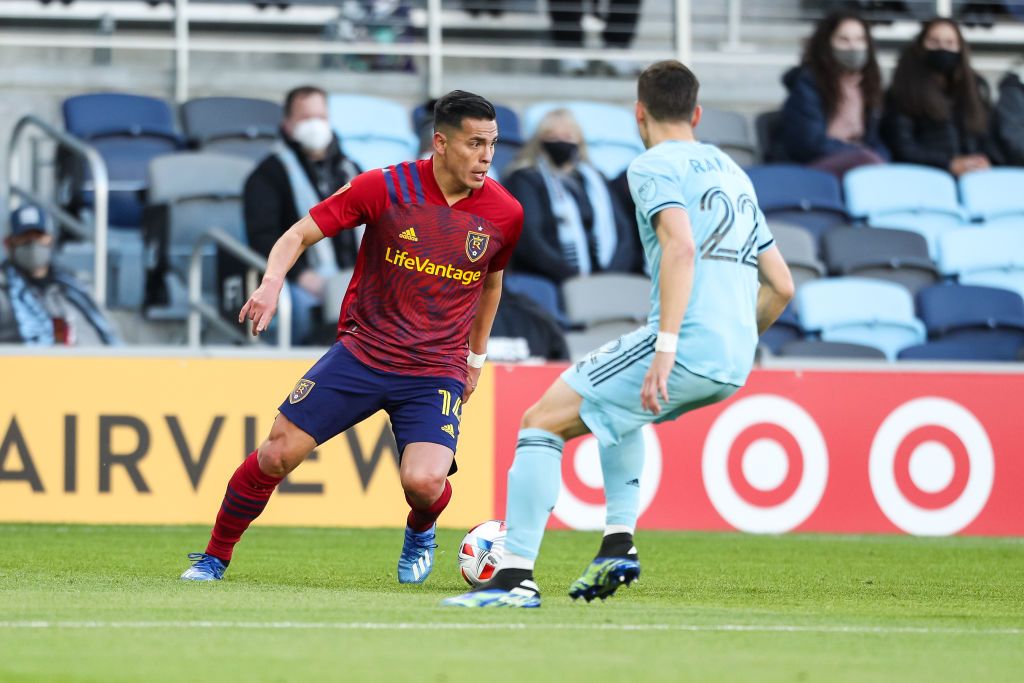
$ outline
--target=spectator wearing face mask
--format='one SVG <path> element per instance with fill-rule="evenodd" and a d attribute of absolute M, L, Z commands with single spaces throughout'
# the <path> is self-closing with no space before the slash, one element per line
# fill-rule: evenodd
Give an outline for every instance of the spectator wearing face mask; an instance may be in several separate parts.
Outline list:
<path fill-rule="evenodd" d="M 13 343 L 44 346 L 65 345 L 110 345 L 120 343 L 117 332 L 83 286 L 70 274 L 53 265 L 54 228 L 49 217 L 39 206 L 24 203 L 10 215 L 10 234 L 3 240 L 8 257 L 0 263 L 0 343 Z"/>
<path fill-rule="evenodd" d="M 541 120 L 533 137 L 524 147 L 520 155 L 504 172 L 504 185 L 521 204 L 524 211 L 523 231 L 511 263 L 514 270 L 540 275 L 558 283 L 572 276 L 607 271 L 630 271 L 635 261 L 635 241 L 629 234 L 629 220 L 619 203 L 610 192 L 607 181 L 589 161 L 581 129 L 570 111 L 556 108 Z"/>
<path fill-rule="evenodd" d="M 998 155 L 989 131 L 990 111 L 988 85 L 971 67 L 970 51 L 955 21 L 939 18 L 925 23 L 917 37 L 903 52 L 897 65 L 887 97 L 883 122 L 883 135 L 895 161 L 927 165 L 945 169 L 958 176 L 970 171 L 988 169 Z"/>
<path fill-rule="evenodd" d="M 806 44 L 801 65 L 788 72 L 783 79 L 789 94 L 784 106 L 780 134 L 788 156 L 794 160 L 840 176 L 848 170 L 857 166 L 884 162 L 889 157 L 879 134 L 881 107 L 881 78 L 873 41 L 867 24 L 854 13 L 836 12 L 821 21 Z"/>
<path fill-rule="evenodd" d="M 292 89 L 286 96 L 281 130 L 282 138 L 248 178 L 244 190 L 244 215 L 249 245 L 266 257 L 280 236 L 311 208 L 349 182 L 361 169 L 344 155 L 328 121 L 326 93 L 313 85 Z M 358 246 L 355 231 L 344 231 L 331 240 L 323 240 L 300 257 L 288 275 L 293 307 L 292 339 L 294 343 L 307 343 L 315 333 L 319 318 L 317 309 L 322 305 L 329 279 L 340 270 L 354 267 Z"/>

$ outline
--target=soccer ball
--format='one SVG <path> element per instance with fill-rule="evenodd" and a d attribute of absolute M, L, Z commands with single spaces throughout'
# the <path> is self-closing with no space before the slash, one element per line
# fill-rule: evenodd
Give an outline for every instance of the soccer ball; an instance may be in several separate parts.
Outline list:
<path fill-rule="evenodd" d="M 469 531 L 463 540 L 458 555 L 461 576 L 473 587 L 477 587 L 492 577 L 503 554 L 506 535 L 506 525 L 504 521 L 490 520 L 476 526 Z"/>

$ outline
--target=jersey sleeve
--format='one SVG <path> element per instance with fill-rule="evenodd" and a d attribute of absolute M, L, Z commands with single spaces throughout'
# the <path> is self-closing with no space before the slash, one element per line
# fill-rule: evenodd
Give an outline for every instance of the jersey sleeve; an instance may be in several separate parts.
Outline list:
<path fill-rule="evenodd" d="M 383 173 L 379 168 L 359 175 L 332 195 L 315 206 L 309 212 L 311 217 L 323 234 L 327 237 L 332 237 L 342 230 L 351 229 L 357 226 L 374 222 L 387 206 L 388 200 Z"/>
<path fill-rule="evenodd" d="M 681 181 L 678 177 L 675 169 L 669 161 L 642 155 L 633 161 L 628 168 L 627 175 L 629 190 L 637 210 L 646 221 L 650 222 L 657 213 L 667 208 L 675 207 L 687 209 Z"/>
<path fill-rule="evenodd" d="M 488 264 L 488 272 L 497 272 L 505 269 L 517 245 L 522 231 L 524 216 L 523 209 L 519 202 L 510 198 L 506 209 L 508 217 L 504 227 L 506 234 L 506 240 L 502 248 Z"/>
<path fill-rule="evenodd" d="M 757 234 L 756 238 L 757 252 L 760 253 L 772 247 L 775 243 L 774 237 L 769 227 L 765 216 L 759 207 L 757 210 Z"/>

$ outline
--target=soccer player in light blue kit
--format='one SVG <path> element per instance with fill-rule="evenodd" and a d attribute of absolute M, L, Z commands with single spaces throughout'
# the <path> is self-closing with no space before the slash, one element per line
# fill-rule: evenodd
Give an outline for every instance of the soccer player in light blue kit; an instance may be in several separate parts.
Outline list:
<path fill-rule="evenodd" d="M 702 112 L 696 101 L 699 84 L 691 70 L 671 59 L 651 65 L 639 78 L 636 120 L 647 151 L 629 165 L 628 182 L 637 210 L 639 229 L 652 276 L 651 310 L 647 326 L 608 344 L 564 372 L 523 418 L 514 461 L 508 475 L 507 534 L 504 557 L 494 578 L 475 591 L 445 600 L 442 604 L 471 607 L 540 607 L 540 593 L 532 573 L 544 530 L 559 491 L 564 441 L 591 432 L 598 438 L 607 507 L 605 534 L 596 557 L 570 588 L 570 597 L 605 598 L 637 578 L 641 571 L 633 538 L 639 508 L 639 482 L 645 456 L 640 428 L 728 398 L 744 384 L 752 366 L 758 336 L 776 320 L 794 294 L 791 275 L 774 242 L 747 175 L 717 147 L 697 142 L 693 136 Z"/>

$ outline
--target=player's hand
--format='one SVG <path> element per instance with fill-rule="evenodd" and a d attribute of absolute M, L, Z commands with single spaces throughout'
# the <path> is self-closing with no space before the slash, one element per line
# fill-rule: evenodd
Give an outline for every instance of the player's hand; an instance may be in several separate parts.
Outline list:
<path fill-rule="evenodd" d="M 667 403 L 670 399 L 668 392 L 667 382 L 675 362 L 675 353 L 665 352 L 656 352 L 655 357 L 644 379 L 641 394 L 641 402 L 642 408 L 657 416 L 661 414 L 661 406 L 659 402 L 659 397 Z"/>
<path fill-rule="evenodd" d="M 283 283 L 264 278 L 263 282 L 253 293 L 240 311 L 238 321 L 243 324 L 246 319 L 253 320 L 252 335 L 257 336 L 266 330 L 276 312 L 277 304 Z"/>
<path fill-rule="evenodd" d="M 475 368 L 470 366 L 468 369 L 468 375 L 462 398 L 463 405 L 465 405 L 475 390 L 479 380 L 483 368 Z"/>

